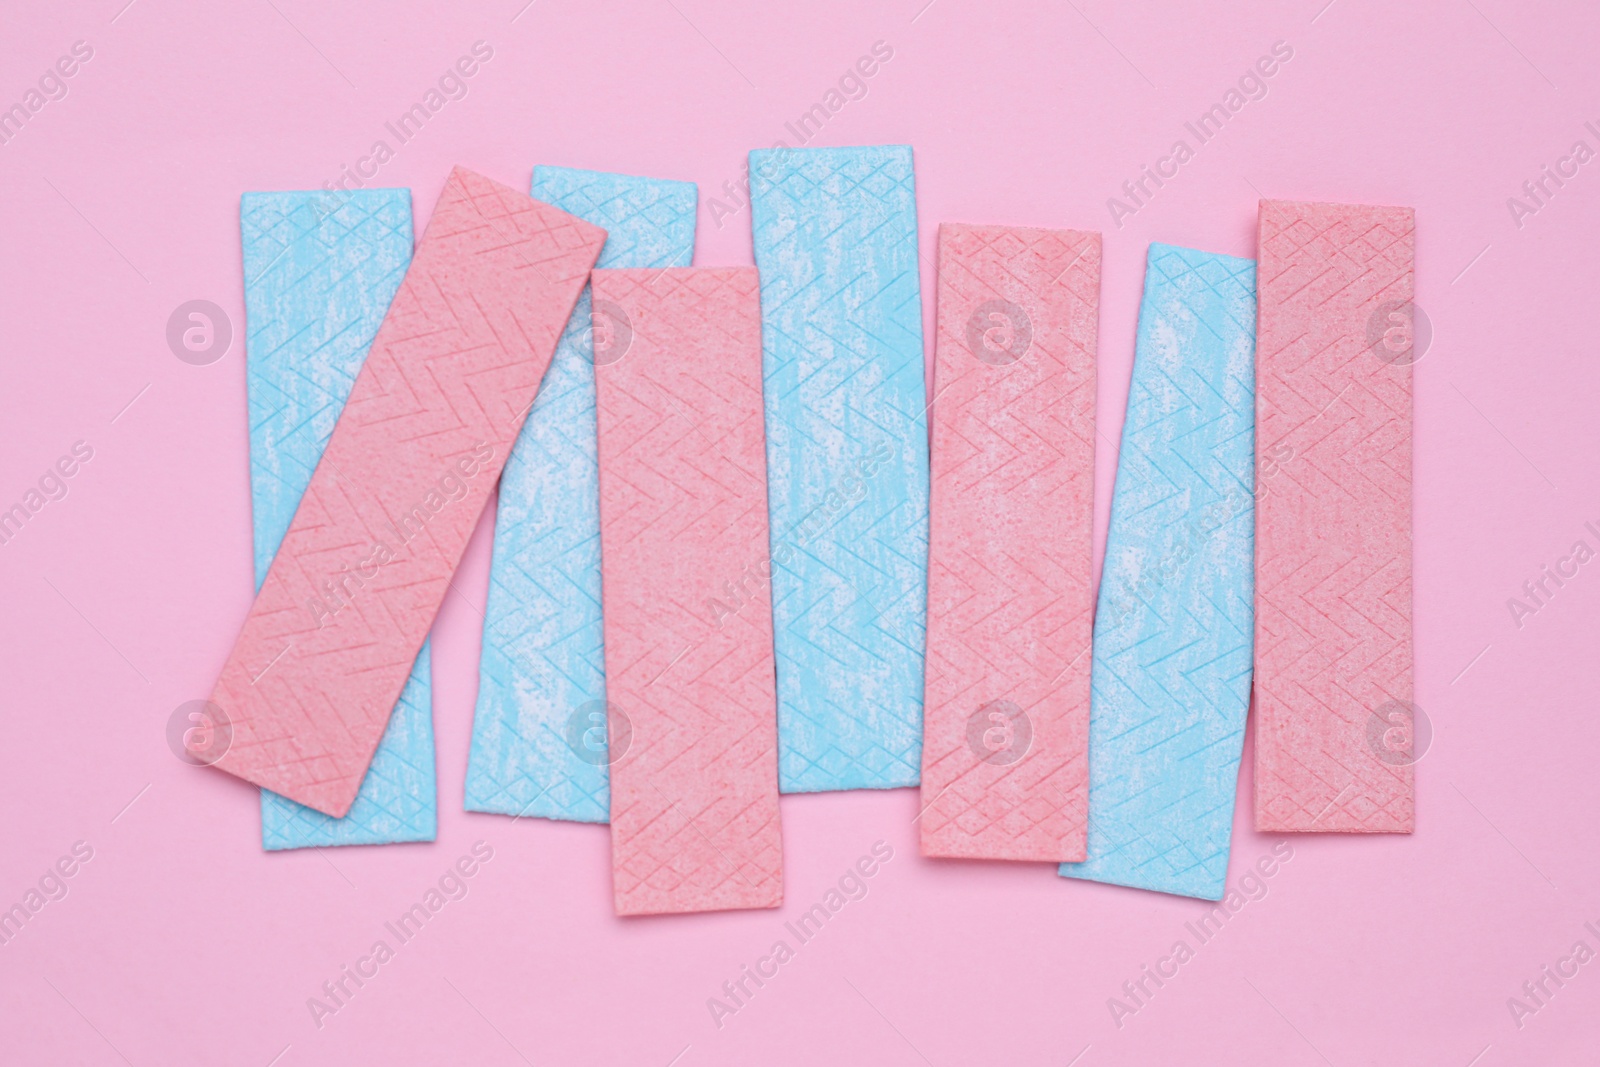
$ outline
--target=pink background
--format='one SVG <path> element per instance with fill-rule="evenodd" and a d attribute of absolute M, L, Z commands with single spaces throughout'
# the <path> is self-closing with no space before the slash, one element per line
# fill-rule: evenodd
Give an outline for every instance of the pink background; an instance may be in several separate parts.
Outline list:
<path fill-rule="evenodd" d="M 1600 620 L 1600 563 L 1590 563 L 1519 630 L 1505 603 L 1600 518 L 1593 315 L 1600 162 L 1591 163 L 1518 229 L 1506 200 L 1600 121 L 1600 12 L 1546 2 L 1168 4 L 980 4 L 965 0 L 741 5 L 721 0 L 580 4 L 549 0 L 357 9 L 292 0 L 225 5 L 75 0 L 11 13 L 0 44 L 0 103 L 10 104 L 80 38 L 95 56 L 0 153 L 1 506 L 10 506 L 80 438 L 96 455 L 0 554 L 2 905 L 10 905 L 80 839 L 95 856 L 0 954 L 0 1062 L 68 1064 L 609 1063 L 1068 1063 L 1571 1064 L 1600 1042 L 1600 961 L 1592 961 L 1518 1030 L 1506 1001 L 1600 922 L 1593 633 Z M 263 855 L 254 788 L 174 759 L 162 735 L 172 709 L 209 691 L 251 600 L 251 563 L 237 202 L 243 190 L 312 188 L 355 159 L 477 39 L 495 56 L 376 179 L 413 188 L 419 229 L 453 162 L 522 187 L 537 162 L 696 180 L 703 194 L 698 264 L 751 263 L 747 211 L 714 226 L 706 202 L 880 39 L 895 56 L 825 128 L 818 144 L 905 142 L 916 146 L 928 322 L 934 229 L 943 220 L 1102 229 L 1105 239 L 1099 404 L 1105 439 L 1118 440 L 1146 245 L 1151 239 L 1251 256 L 1257 195 L 1407 204 L 1418 209 L 1417 294 L 1437 337 L 1416 371 L 1417 699 L 1436 727 L 1419 778 L 1415 837 L 1294 839 L 1294 859 L 1119 1030 L 1106 1001 L 1187 933 L 1200 903 L 1057 878 L 1048 866 L 931 862 L 916 856 L 914 791 L 790 797 L 783 800 L 787 905 L 782 911 L 625 921 L 612 917 L 605 829 L 462 813 L 461 800 L 490 544 L 482 523 L 434 632 L 441 831 L 436 844 Z M 705 1003 L 880 838 L 896 857 L 720 1031 Z M 1295 51 L 1268 87 L 1120 230 L 1105 203 L 1281 39 Z M 319 1030 L 305 1005 L 480 838 L 496 851 L 469 886 Z M 234 317 L 234 348 L 210 367 L 184 365 L 165 346 L 167 315 L 191 298 L 215 300 Z M 1238 827 L 1232 880 L 1274 842 Z M 1103 540 L 1115 452 L 1100 452 L 1097 527 Z"/>

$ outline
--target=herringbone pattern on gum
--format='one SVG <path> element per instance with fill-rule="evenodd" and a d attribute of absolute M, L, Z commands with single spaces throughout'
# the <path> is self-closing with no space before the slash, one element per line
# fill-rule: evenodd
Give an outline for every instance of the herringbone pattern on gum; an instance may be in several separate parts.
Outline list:
<path fill-rule="evenodd" d="M 776 572 L 772 580 L 778 663 L 781 780 L 785 793 L 917 785 L 920 770 L 928 499 L 927 432 L 914 173 L 908 146 L 755 151 L 750 154 L 754 253 L 761 272 L 771 511 Z"/>
<path fill-rule="evenodd" d="M 1256 827 L 1264 831 L 1411 832 L 1415 822 L 1412 766 L 1380 760 L 1368 742 L 1370 719 L 1387 701 L 1412 701 L 1412 402 L 1410 366 L 1378 359 L 1368 344 L 1369 321 L 1380 303 L 1413 299 L 1414 214 L 1410 209 L 1262 201 L 1259 239 L 1257 592 L 1256 597 Z"/>
<path fill-rule="evenodd" d="M 1210 899 L 1221 898 L 1227 870 L 1252 667 L 1255 266 L 1250 260 L 1153 243 L 1149 255 L 1096 617 L 1089 759 L 1090 774 L 1088 859 L 1061 867 L 1064 875 Z"/>
<path fill-rule="evenodd" d="M 925 724 L 922 782 L 921 844 L 924 855 L 1059 862 L 1084 856 L 1091 630 L 1093 617 L 1092 540 L 1097 325 L 1100 263 L 1100 235 L 1081 232 L 946 224 L 940 229 Z M 996 700 L 1020 710 L 1021 718 L 988 719 Z"/>
<path fill-rule="evenodd" d="M 736 612 L 715 608 L 725 578 L 769 560 L 761 368 L 761 326 L 758 273 L 750 268 L 597 271 L 593 283 L 595 303 L 614 305 L 632 326 L 632 342 L 618 361 L 596 367 L 607 700 L 630 719 L 632 736 L 624 751 L 612 753 L 611 816 L 615 908 L 620 915 L 775 907 L 782 901 L 782 851 L 778 807 L 776 703 L 770 597 L 754 588 Z"/>

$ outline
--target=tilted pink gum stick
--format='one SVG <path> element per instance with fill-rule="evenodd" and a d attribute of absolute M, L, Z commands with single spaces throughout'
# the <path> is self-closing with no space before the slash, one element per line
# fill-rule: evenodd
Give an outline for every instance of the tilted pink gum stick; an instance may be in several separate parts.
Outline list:
<path fill-rule="evenodd" d="M 1100 235 L 1074 231 L 944 224 L 940 229 L 932 477 L 921 833 L 921 852 L 930 856 L 1063 862 L 1085 858 L 1088 736 L 1093 613 L 1092 541 L 1097 329 L 1101 252 Z"/>
<path fill-rule="evenodd" d="M 1414 826 L 1412 590 L 1412 325 L 1414 212 L 1409 208 L 1261 201 L 1258 246 L 1257 439 L 1255 706 L 1255 824 L 1259 831 L 1411 832 Z"/>
<path fill-rule="evenodd" d="M 593 273 L 605 670 L 611 759 L 610 813 L 615 910 L 628 915 L 776 907 L 782 902 L 782 849 L 778 805 L 776 697 L 771 603 L 759 279 L 754 268 L 688 268 L 661 270 L 603 270 Z"/>
<path fill-rule="evenodd" d="M 349 809 L 467 543 L 540 385 L 555 345 L 605 240 L 605 231 L 458 166 L 452 172 L 324 453 L 212 694 L 232 737 L 215 766 L 338 818 Z"/>

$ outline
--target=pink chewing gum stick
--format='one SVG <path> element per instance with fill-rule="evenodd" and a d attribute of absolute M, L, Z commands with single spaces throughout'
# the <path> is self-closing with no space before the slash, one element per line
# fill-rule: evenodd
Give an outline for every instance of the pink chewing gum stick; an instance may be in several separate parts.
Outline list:
<path fill-rule="evenodd" d="M 404 280 L 380 327 L 323 456 L 212 693 L 232 738 L 217 767 L 332 816 L 343 817 L 351 805 L 452 576 L 537 392 L 558 338 L 605 240 L 605 231 L 458 166 L 449 177 Z"/>
<path fill-rule="evenodd" d="M 928 856 L 1061 862 L 1085 859 L 1088 737 L 1093 613 L 1092 541 L 1097 325 L 1101 253 L 1100 235 L 1074 231 L 944 224 L 940 229 L 932 477 L 921 833 L 921 851 Z"/>
<path fill-rule="evenodd" d="M 1261 201 L 1258 245 L 1257 444 L 1255 700 L 1255 821 L 1258 831 L 1412 832 L 1414 826 L 1412 594 L 1412 324 L 1414 212 L 1409 208 Z"/>
<path fill-rule="evenodd" d="M 610 804 L 615 910 L 621 916 L 776 907 L 782 902 L 782 848 L 778 807 L 777 734 L 766 477 L 759 277 L 754 268 L 687 268 L 662 270 L 601 270 L 593 273 L 605 669 L 611 758 Z"/>

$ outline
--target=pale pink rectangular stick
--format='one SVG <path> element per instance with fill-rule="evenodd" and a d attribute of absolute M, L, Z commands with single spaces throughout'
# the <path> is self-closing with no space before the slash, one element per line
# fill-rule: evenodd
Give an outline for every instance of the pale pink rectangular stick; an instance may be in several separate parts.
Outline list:
<path fill-rule="evenodd" d="M 921 828 L 921 852 L 930 856 L 1065 862 L 1085 859 L 1088 734 L 1093 613 L 1092 538 L 1097 326 L 1101 249 L 1098 233 L 946 224 L 940 227 L 935 384 L 933 414 L 930 552 Z"/>
<path fill-rule="evenodd" d="M 782 902 L 782 852 L 778 805 L 776 707 L 767 506 L 759 276 L 754 268 L 607 270 L 593 273 L 605 666 L 612 755 L 610 794 L 615 909 L 623 915 L 776 907 Z"/>
<path fill-rule="evenodd" d="M 1257 405 L 1255 823 L 1260 831 L 1412 832 L 1414 824 L 1411 558 L 1413 294 L 1414 212 L 1406 208 L 1264 201 L 1260 204 Z"/>
<path fill-rule="evenodd" d="M 216 766 L 337 818 L 349 809 L 451 578 L 538 389 L 556 344 L 605 239 L 605 231 L 465 169 L 453 170 L 301 504 L 211 696 L 231 737 Z"/>

